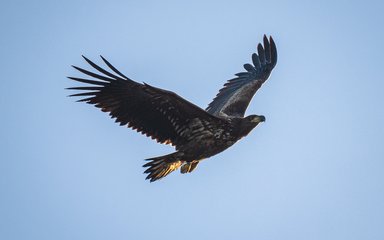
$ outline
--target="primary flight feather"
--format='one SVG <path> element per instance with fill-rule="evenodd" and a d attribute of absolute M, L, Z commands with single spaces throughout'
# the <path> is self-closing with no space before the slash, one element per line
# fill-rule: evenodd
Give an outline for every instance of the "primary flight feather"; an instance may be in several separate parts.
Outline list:
<path fill-rule="evenodd" d="M 67 88 L 71 90 L 80 90 L 81 92 L 69 96 L 84 97 L 77 101 L 92 104 L 106 112 L 121 125 L 125 125 L 161 143 L 170 144 L 175 147 L 176 152 L 166 155 L 147 159 L 149 163 L 143 164 L 147 178 L 152 182 L 164 177 L 181 166 L 181 173 L 192 172 L 200 161 L 223 151 L 245 136 L 261 122 L 265 121 L 265 117 L 261 115 L 252 115 L 244 117 L 245 111 L 255 93 L 268 78 L 277 61 L 277 50 L 272 37 L 267 38 L 264 34 L 263 45 L 258 43 L 257 52 L 252 55 L 253 65 L 249 64 L 244 65 L 246 72 L 235 73 L 236 77 L 228 81 L 205 110 L 184 99 L 173 92 L 154 87 L 148 84 L 136 82 L 125 76 L 102 56 L 102 60 L 111 71 L 105 70 L 84 56 L 85 61 L 99 73 L 92 72 L 75 66 L 73 67 L 92 79 L 73 77 L 68 77 L 75 81 L 87 84 L 87 86 Z"/>

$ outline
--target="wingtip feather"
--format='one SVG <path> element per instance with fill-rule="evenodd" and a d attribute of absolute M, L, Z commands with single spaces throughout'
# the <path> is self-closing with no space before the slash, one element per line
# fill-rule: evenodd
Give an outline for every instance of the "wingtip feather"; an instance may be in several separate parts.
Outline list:
<path fill-rule="evenodd" d="M 272 37 L 273 36 L 270 36 L 270 40 L 271 54 L 271 60 L 274 68 L 275 64 L 276 66 L 278 56 L 277 55 L 277 50 L 276 45 Z"/>
<path fill-rule="evenodd" d="M 131 80 L 123 74 L 118 70 L 107 60 L 101 55 L 100 56 L 101 58 L 108 67 L 117 74 L 126 80 Z"/>
<path fill-rule="evenodd" d="M 257 48 L 260 61 L 263 66 L 265 63 L 266 58 L 265 60 L 265 54 L 264 49 L 261 43 L 259 43 Z"/>
<path fill-rule="evenodd" d="M 264 49 L 266 61 L 268 63 L 272 62 L 271 61 L 271 51 L 270 44 L 267 37 L 266 36 L 265 34 L 263 38 Z"/>

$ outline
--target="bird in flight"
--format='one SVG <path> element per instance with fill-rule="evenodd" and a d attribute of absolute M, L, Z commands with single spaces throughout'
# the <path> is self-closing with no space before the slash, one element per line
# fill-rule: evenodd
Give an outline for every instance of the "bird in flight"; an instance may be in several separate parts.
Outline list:
<path fill-rule="evenodd" d="M 268 78 L 277 61 L 277 51 L 273 39 L 264 35 L 263 44 L 259 43 L 257 47 L 257 53 L 252 54 L 252 64 L 243 64 L 246 71 L 235 74 L 235 78 L 227 81 L 213 100 L 205 110 L 186 100 L 173 92 L 158 88 L 145 83 L 141 84 L 127 77 L 118 70 L 109 62 L 101 56 L 103 61 L 110 70 L 106 70 L 83 56 L 86 62 L 98 72 L 93 72 L 74 66 L 75 69 L 88 76 L 87 78 L 69 77 L 69 79 L 86 84 L 86 86 L 70 87 L 69 90 L 79 90 L 82 92 L 69 95 L 73 97 L 83 97 L 77 102 L 84 102 L 94 105 L 110 115 L 118 123 L 122 126 L 126 126 L 156 140 L 157 142 L 174 146 L 176 151 L 166 155 L 147 159 L 147 163 L 142 166 L 146 168 L 145 173 L 151 182 L 161 179 L 180 167 L 180 173 L 189 173 L 193 171 L 201 160 L 208 158 L 225 150 L 247 134 L 260 123 L 265 121 L 265 117 L 261 115 L 251 115 L 244 117 L 245 112 L 253 96 L 256 92 Z"/>

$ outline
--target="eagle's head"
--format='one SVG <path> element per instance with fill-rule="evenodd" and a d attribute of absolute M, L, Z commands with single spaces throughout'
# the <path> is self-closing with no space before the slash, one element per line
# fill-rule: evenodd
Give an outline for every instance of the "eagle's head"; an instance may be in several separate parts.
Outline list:
<path fill-rule="evenodd" d="M 241 118 L 241 122 L 238 131 L 239 129 L 239 134 L 240 138 L 245 136 L 249 134 L 248 133 L 260 123 L 265 121 L 265 117 L 261 115 L 250 115 L 244 118 Z"/>
<path fill-rule="evenodd" d="M 257 124 L 256 125 L 261 122 L 265 122 L 266 118 L 265 120 L 265 116 L 261 115 L 250 115 L 245 118 L 249 123 Z"/>

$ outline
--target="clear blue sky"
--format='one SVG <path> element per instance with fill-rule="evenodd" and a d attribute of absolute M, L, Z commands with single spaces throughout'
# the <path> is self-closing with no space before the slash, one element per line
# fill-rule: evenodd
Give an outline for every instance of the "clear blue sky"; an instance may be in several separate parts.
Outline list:
<path fill-rule="evenodd" d="M 292 239 L 296 240 L 319 239 L 384 239 L 384 81 L 383 77 L 384 7 L 382 1 L 93 1 L 1 1 L 0 6 L 1 123 L 0 128 L 0 239 L 36 239 L 41 240 L 82 239 L 222 239 Z M 255 97 L 246 113 L 266 115 L 267 121 L 259 126 L 247 137 L 228 150 L 200 164 L 191 175 L 175 173 L 160 181 L 150 184 L 142 173 L 143 159 L 171 152 L 171 147 L 157 144 L 133 131 L 117 125 L 104 113 L 87 104 L 75 103 L 64 88 L 74 85 L 65 76 L 80 76 L 70 65 L 87 68 L 81 53 L 100 64 L 99 54 L 103 55 L 125 74 L 136 80 L 171 90 L 204 108 L 216 94 L 219 88 L 249 61 L 264 33 L 273 36 L 278 47 L 279 61 L 271 77 Z"/>

